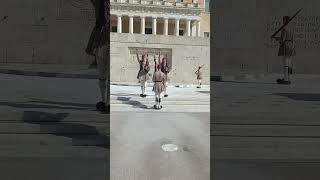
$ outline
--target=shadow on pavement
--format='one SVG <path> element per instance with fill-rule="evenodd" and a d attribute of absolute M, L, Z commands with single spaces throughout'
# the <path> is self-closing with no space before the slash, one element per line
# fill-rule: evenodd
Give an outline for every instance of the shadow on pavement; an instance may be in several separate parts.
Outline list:
<path fill-rule="evenodd" d="M 286 97 L 294 100 L 303 101 L 320 101 L 320 94 L 310 93 L 309 94 L 305 93 L 275 93 L 272 95 L 276 95 Z"/>
<path fill-rule="evenodd" d="M 25 102 L 0 102 L 0 106 L 8 106 L 18 108 L 39 108 L 54 109 L 73 110 L 89 110 L 93 111 L 95 106 L 96 105 L 90 104 L 86 104 L 70 103 L 62 102 L 44 101 L 27 101 Z M 65 107 L 65 105 L 74 106 L 79 106 L 77 107 Z M 42 105 L 44 104 L 52 104 L 54 105 Z M 59 105 L 64 105 L 62 106 L 57 106 Z M 43 103 L 43 104 L 39 104 L 39 103 Z"/>
<path fill-rule="evenodd" d="M 197 91 L 197 92 L 206 94 L 210 94 L 210 91 Z"/>
<path fill-rule="evenodd" d="M 40 103 L 51 104 L 62 105 L 75 106 L 87 108 L 90 107 L 94 107 L 94 105 L 92 104 L 87 104 L 77 103 L 63 102 L 59 102 L 44 100 L 38 100 L 36 101 L 26 101 L 29 103 Z"/>
<path fill-rule="evenodd" d="M 235 83 L 248 84 L 267 84 L 272 85 L 270 84 L 274 85 L 277 83 L 260 82 L 255 82 L 241 81 L 218 81 L 221 82 Z"/>
<path fill-rule="evenodd" d="M 110 85 L 123 86 L 132 86 L 137 87 L 141 85 L 135 85 L 123 84 L 111 83 Z"/>
<path fill-rule="evenodd" d="M 110 145 L 109 138 L 105 135 L 99 133 L 96 127 L 88 125 L 82 124 L 68 123 L 60 122 L 64 119 L 70 114 L 68 113 L 51 113 L 35 111 L 24 111 L 23 118 L 23 122 L 40 125 L 40 133 L 46 133 L 65 137 L 72 138 L 72 145 L 77 146 L 95 146 L 104 148 L 109 149 Z"/>
<path fill-rule="evenodd" d="M 111 94 L 109 95 L 116 96 L 134 96 L 141 97 L 137 94 L 125 93 L 114 93 L 116 94 Z"/>
<path fill-rule="evenodd" d="M 133 100 L 129 100 L 132 98 L 130 97 L 117 97 L 117 100 L 119 100 L 125 103 L 126 104 L 131 105 L 135 108 L 152 109 L 150 108 L 146 105 L 141 103 L 141 102 Z"/>

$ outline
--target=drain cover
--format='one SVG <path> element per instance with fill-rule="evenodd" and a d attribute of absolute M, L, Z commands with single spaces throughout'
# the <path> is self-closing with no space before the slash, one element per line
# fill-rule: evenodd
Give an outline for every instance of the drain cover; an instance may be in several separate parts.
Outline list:
<path fill-rule="evenodd" d="M 178 150 L 178 147 L 176 145 L 172 144 L 165 144 L 163 145 L 162 146 L 162 150 L 166 152 L 173 152 Z"/>

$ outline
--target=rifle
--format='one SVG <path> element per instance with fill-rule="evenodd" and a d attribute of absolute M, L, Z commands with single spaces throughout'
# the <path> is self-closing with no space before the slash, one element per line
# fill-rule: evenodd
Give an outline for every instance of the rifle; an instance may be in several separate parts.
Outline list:
<path fill-rule="evenodd" d="M 289 19 L 288 23 L 281 26 L 276 32 L 271 35 L 271 40 L 273 37 L 274 39 L 276 35 L 285 27 L 302 11 L 302 8 L 300 9 Z"/>
<path fill-rule="evenodd" d="M 206 64 L 204 64 L 200 66 L 201 68 Z M 198 72 L 199 68 L 196 72 L 195 70 L 195 73 Z"/>

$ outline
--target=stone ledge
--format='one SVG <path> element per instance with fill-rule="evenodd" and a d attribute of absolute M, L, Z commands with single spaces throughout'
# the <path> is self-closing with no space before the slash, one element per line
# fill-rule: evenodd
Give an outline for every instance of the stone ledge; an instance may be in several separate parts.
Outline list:
<path fill-rule="evenodd" d="M 26 76 L 35 76 L 44 77 L 61 78 L 65 78 L 82 79 L 97 79 L 98 77 L 97 75 L 91 74 L 75 74 L 69 73 L 51 72 L 46 72 L 28 71 L 22 70 L 4 69 L 0 69 L 0 73 L 5 74 L 21 75 Z"/>
<path fill-rule="evenodd" d="M 210 81 L 228 81 L 245 80 L 259 79 L 269 76 L 265 74 L 240 74 L 238 75 L 216 75 L 210 76 Z"/>

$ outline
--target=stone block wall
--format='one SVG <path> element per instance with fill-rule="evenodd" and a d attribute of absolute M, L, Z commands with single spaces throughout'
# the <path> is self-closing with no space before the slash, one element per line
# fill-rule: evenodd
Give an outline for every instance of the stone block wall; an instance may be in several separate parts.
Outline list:
<path fill-rule="evenodd" d="M 140 52 L 149 53 L 149 61 L 152 65 L 151 74 L 153 73 L 153 54 L 157 54 L 159 50 L 163 54 L 167 54 L 172 63 L 172 72 L 170 72 L 170 79 L 172 83 L 196 83 L 196 77 L 194 73 L 199 65 L 204 65 L 203 71 L 205 84 L 209 84 L 210 74 L 210 47 L 209 38 L 195 37 L 178 37 L 174 36 L 152 35 L 147 36 L 138 34 L 125 34 L 111 33 L 111 81 L 118 82 L 137 82 L 136 77 L 139 69 L 139 65 L 136 59 L 135 50 L 136 48 Z"/>
<path fill-rule="evenodd" d="M 90 57 L 86 55 L 85 50 L 88 39 L 94 23 L 93 9 L 90 1 L 82 0 L 78 1 L 66 0 L 14 0 L 10 1 L 0 1 L 0 20 L 4 15 L 9 18 L 0 22 L 0 63 L 35 63 L 58 64 L 88 64 Z"/>
<path fill-rule="evenodd" d="M 297 42 L 297 55 L 293 60 L 294 69 L 295 73 L 308 74 L 320 74 L 320 62 L 318 58 L 320 54 L 320 20 L 319 1 L 315 0 L 302 1 L 282 0 L 245 0 L 241 1 L 235 0 L 215 0 L 214 6 L 212 23 L 214 31 L 212 41 L 213 54 L 212 67 L 214 74 L 233 73 L 247 72 L 248 73 L 282 73 L 282 63 L 281 58 L 277 56 L 278 50 L 278 43 L 270 39 L 270 36 L 281 26 L 282 16 L 287 15 L 292 16 L 298 9 L 303 8 L 302 11 L 292 23 L 292 25 L 295 30 L 295 38 Z"/>
<path fill-rule="evenodd" d="M 87 42 L 94 24 L 93 8 L 89 0 L 46 0 L 32 0 L 28 1 L 24 0 L 0 1 L 0 19 L 4 16 L 8 16 L 8 18 L 0 22 L 0 63 L 58 64 L 65 64 L 84 65 L 89 64 L 94 58 L 85 54 L 85 50 Z M 170 52 L 170 59 L 172 57 L 173 69 L 170 74 L 172 82 L 181 82 L 183 83 L 196 82 L 194 72 L 199 64 L 206 64 L 204 69 L 205 77 L 204 82 L 209 82 L 209 39 L 200 37 L 186 37 L 142 35 L 140 34 L 123 34 L 111 33 L 111 54 L 112 81 L 136 81 L 138 64 L 134 64 L 132 56 L 129 52 L 131 47 L 161 49 Z"/>

